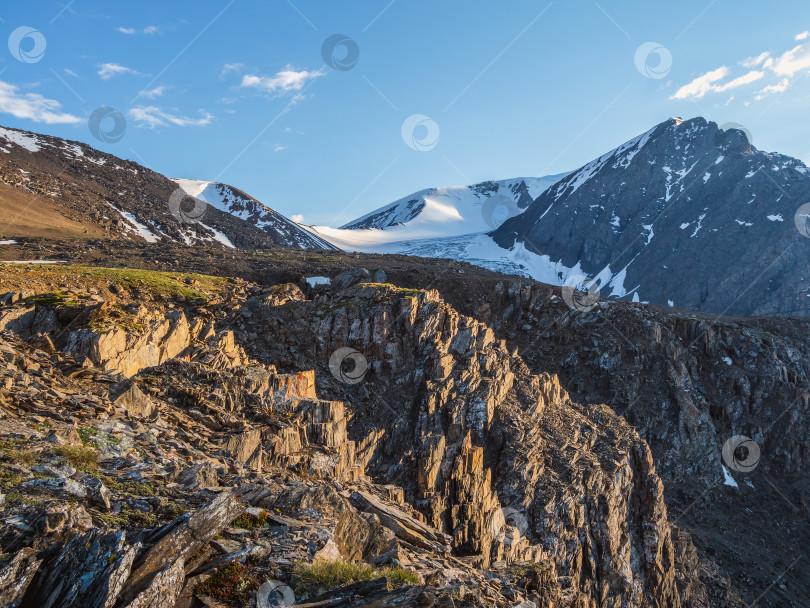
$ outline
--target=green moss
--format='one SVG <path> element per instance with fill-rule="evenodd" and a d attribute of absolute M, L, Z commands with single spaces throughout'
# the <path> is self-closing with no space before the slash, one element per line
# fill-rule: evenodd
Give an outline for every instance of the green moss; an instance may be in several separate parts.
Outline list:
<path fill-rule="evenodd" d="M 419 577 L 414 573 L 399 567 L 377 569 L 366 563 L 340 560 L 332 561 L 318 561 L 313 563 L 297 562 L 294 567 L 292 577 L 292 585 L 296 595 L 317 596 L 337 588 L 357 582 L 372 580 L 384 577 L 388 580 L 388 589 L 395 589 L 403 586 L 419 584 Z"/>

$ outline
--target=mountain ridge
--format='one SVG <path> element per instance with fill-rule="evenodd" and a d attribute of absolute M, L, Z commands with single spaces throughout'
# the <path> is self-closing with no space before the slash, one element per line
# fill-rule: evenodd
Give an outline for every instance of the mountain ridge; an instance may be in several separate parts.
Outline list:
<path fill-rule="evenodd" d="M 497 244 L 508 250 L 520 246 L 526 250 L 594 278 L 602 287 L 611 286 L 610 295 L 626 296 L 632 293 L 658 305 L 678 305 L 689 309 L 742 314 L 810 314 L 810 299 L 804 269 L 810 261 L 808 243 L 791 221 L 801 204 L 810 200 L 810 170 L 800 161 L 780 154 L 762 152 L 753 147 L 740 129 L 720 130 L 716 124 L 697 117 L 688 121 L 670 119 L 582 167 L 542 194 L 518 220 L 510 219 L 490 234 Z M 734 295 L 753 285 L 750 278 L 758 279 L 758 287 L 747 294 L 744 302 Z M 790 266 L 798 270 L 792 275 L 783 271 Z"/>
<path fill-rule="evenodd" d="M 306 249 L 335 249 L 331 245 L 236 188 L 220 184 L 229 204 L 211 197 L 210 203 L 188 196 L 175 181 L 141 165 L 95 149 L 83 143 L 11 128 L 0 127 L 0 185 L 6 194 L 0 200 L 7 220 L 0 229 L 4 237 L 70 235 L 76 238 L 100 236 L 143 240 L 149 243 L 165 240 L 191 245 L 215 244 L 227 248 L 247 249 L 279 246 Z M 29 215 L 37 216 L 37 221 L 31 221 Z"/>

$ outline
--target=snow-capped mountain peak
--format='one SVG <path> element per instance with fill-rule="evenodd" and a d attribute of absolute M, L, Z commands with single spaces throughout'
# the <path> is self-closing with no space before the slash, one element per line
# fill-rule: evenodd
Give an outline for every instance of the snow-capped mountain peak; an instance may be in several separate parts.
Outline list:
<path fill-rule="evenodd" d="M 188 195 L 202 201 L 212 207 L 250 223 L 264 232 L 277 244 L 283 247 L 334 249 L 334 246 L 295 222 L 276 212 L 239 189 L 222 183 L 188 179 L 174 179 L 178 186 Z"/>

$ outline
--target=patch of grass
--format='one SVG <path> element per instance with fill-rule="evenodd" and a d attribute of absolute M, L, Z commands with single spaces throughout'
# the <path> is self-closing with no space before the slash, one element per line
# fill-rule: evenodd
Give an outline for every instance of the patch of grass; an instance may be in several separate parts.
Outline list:
<path fill-rule="evenodd" d="M 83 447 L 71 446 L 58 446 L 52 450 L 52 454 L 63 458 L 78 470 L 87 471 L 93 471 L 97 469 L 98 455 L 93 449 Z"/>
<path fill-rule="evenodd" d="M 37 458 L 35 454 L 29 451 L 28 451 L 14 449 L 4 450 L 4 456 L 13 462 L 27 466 L 32 466 L 37 462 Z"/>
<path fill-rule="evenodd" d="M 5 439 L 0 442 L 0 458 L 5 461 L 15 464 L 20 464 L 26 466 L 30 466 L 36 463 L 38 459 L 37 454 L 27 449 L 29 441 L 25 439 Z"/>
<path fill-rule="evenodd" d="M 188 300 L 197 301 L 207 300 L 211 293 L 217 293 L 228 288 L 228 278 L 192 273 L 161 272 L 137 269 L 111 268 L 70 265 L 34 265 L 22 266 L 3 270 L 15 275 L 12 278 L 24 280 L 29 276 L 34 279 L 81 285 L 94 284 L 98 286 L 112 283 L 126 289 L 149 293 L 154 296 L 167 297 L 175 297 L 182 296 Z M 37 303 L 59 306 L 69 305 L 77 296 L 68 292 L 55 292 L 33 297 L 41 300 Z"/>
<path fill-rule="evenodd" d="M 366 563 L 340 560 L 332 561 L 318 561 L 313 563 L 297 562 L 294 567 L 292 575 L 292 585 L 296 595 L 305 595 L 309 597 L 315 597 L 331 590 L 357 582 L 372 580 L 384 577 L 388 580 L 388 589 L 392 590 L 403 586 L 419 584 L 419 579 L 416 574 L 403 568 L 397 567 L 377 569 Z"/>
<path fill-rule="evenodd" d="M 216 572 L 213 576 L 196 587 L 195 592 L 199 594 L 206 595 L 230 606 L 243 606 L 248 604 L 251 598 L 251 592 L 255 591 L 262 584 L 259 576 L 244 565 L 238 562 L 232 562 Z"/>
<path fill-rule="evenodd" d="M 130 481 L 121 482 L 111 477 L 100 475 L 99 478 L 109 489 L 117 493 L 128 495 L 135 497 L 151 497 L 156 495 L 157 491 L 154 485 L 148 482 Z"/>
<path fill-rule="evenodd" d="M 356 286 L 359 288 L 371 287 L 380 289 L 381 288 L 394 291 L 401 295 L 408 296 L 415 296 L 423 292 L 423 290 L 400 287 L 390 283 L 361 283 Z"/>
<path fill-rule="evenodd" d="M 89 294 L 78 293 L 74 293 L 66 291 L 58 291 L 54 292 L 34 295 L 23 300 L 30 305 L 39 305 L 54 308 L 75 308 L 84 306 L 85 302 L 89 297 Z"/>
<path fill-rule="evenodd" d="M 151 528 L 157 526 L 160 522 L 160 518 L 154 513 L 132 508 L 124 504 L 119 513 L 102 513 L 97 516 L 101 521 L 110 526 L 116 528 L 125 528 L 129 529 L 136 528 Z"/>

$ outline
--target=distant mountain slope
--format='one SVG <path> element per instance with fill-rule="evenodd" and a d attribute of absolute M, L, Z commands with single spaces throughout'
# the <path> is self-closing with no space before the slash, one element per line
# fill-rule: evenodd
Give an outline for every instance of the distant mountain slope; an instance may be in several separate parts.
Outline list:
<path fill-rule="evenodd" d="M 541 266 L 556 267 L 560 281 L 575 271 L 597 277 L 603 294 L 698 310 L 744 314 L 810 314 L 810 239 L 804 238 L 793 223 L 799 207 L 810 200 L 810 170 L 797 159 L 756 150 L 741 130 L 719 130 L 716 124 L 697 118 L 686 121 L 672 118 L 582 167 L 540 195 L 520 217 L 508 220 L 492 234 L 493 240 L 512 256 L 519 255 Z"/>
<path fill-rule="evenodd" d="M 491 231 L 507 219 L 523 212 L 537 196 L 567 174 L 560 174 L 537 178 L 521 178 L 483 182 L 476 185 L 432 188 L 419 191 L 369 213 L 338 228 L 314 226 L 315 231 L 340 248 L 359 251 L 402 252 L 409 242 L 417 240 L 444 239 Z"/>
<path fill-rule="evenodd" d="M 232 199 L 231 206 L 218 204 L 213 196 L 208 204 L 188 196 L 173 180 L 140 165 L 94 149 L 85 144 L 0 126 L 0 237 L 96 238 L 102 236 L 151 242 L 166 241 L 188 244 L 219 244 L 224 247 L 245 249 L 275 247 L 333 249 L 331 245 L 236 189 L 218 184 Z"/>
<path fill-rule="evenodd" d="M 174 180 L 188 195 L 203 201 L 214 208 L 239 218 L 264 231 L 273 241 L 282 246 L 303 249 L 335 249 L 332 245 L 303 227 L 261 203 L 241 190 L 222 183 L 185 179 Z"/>

